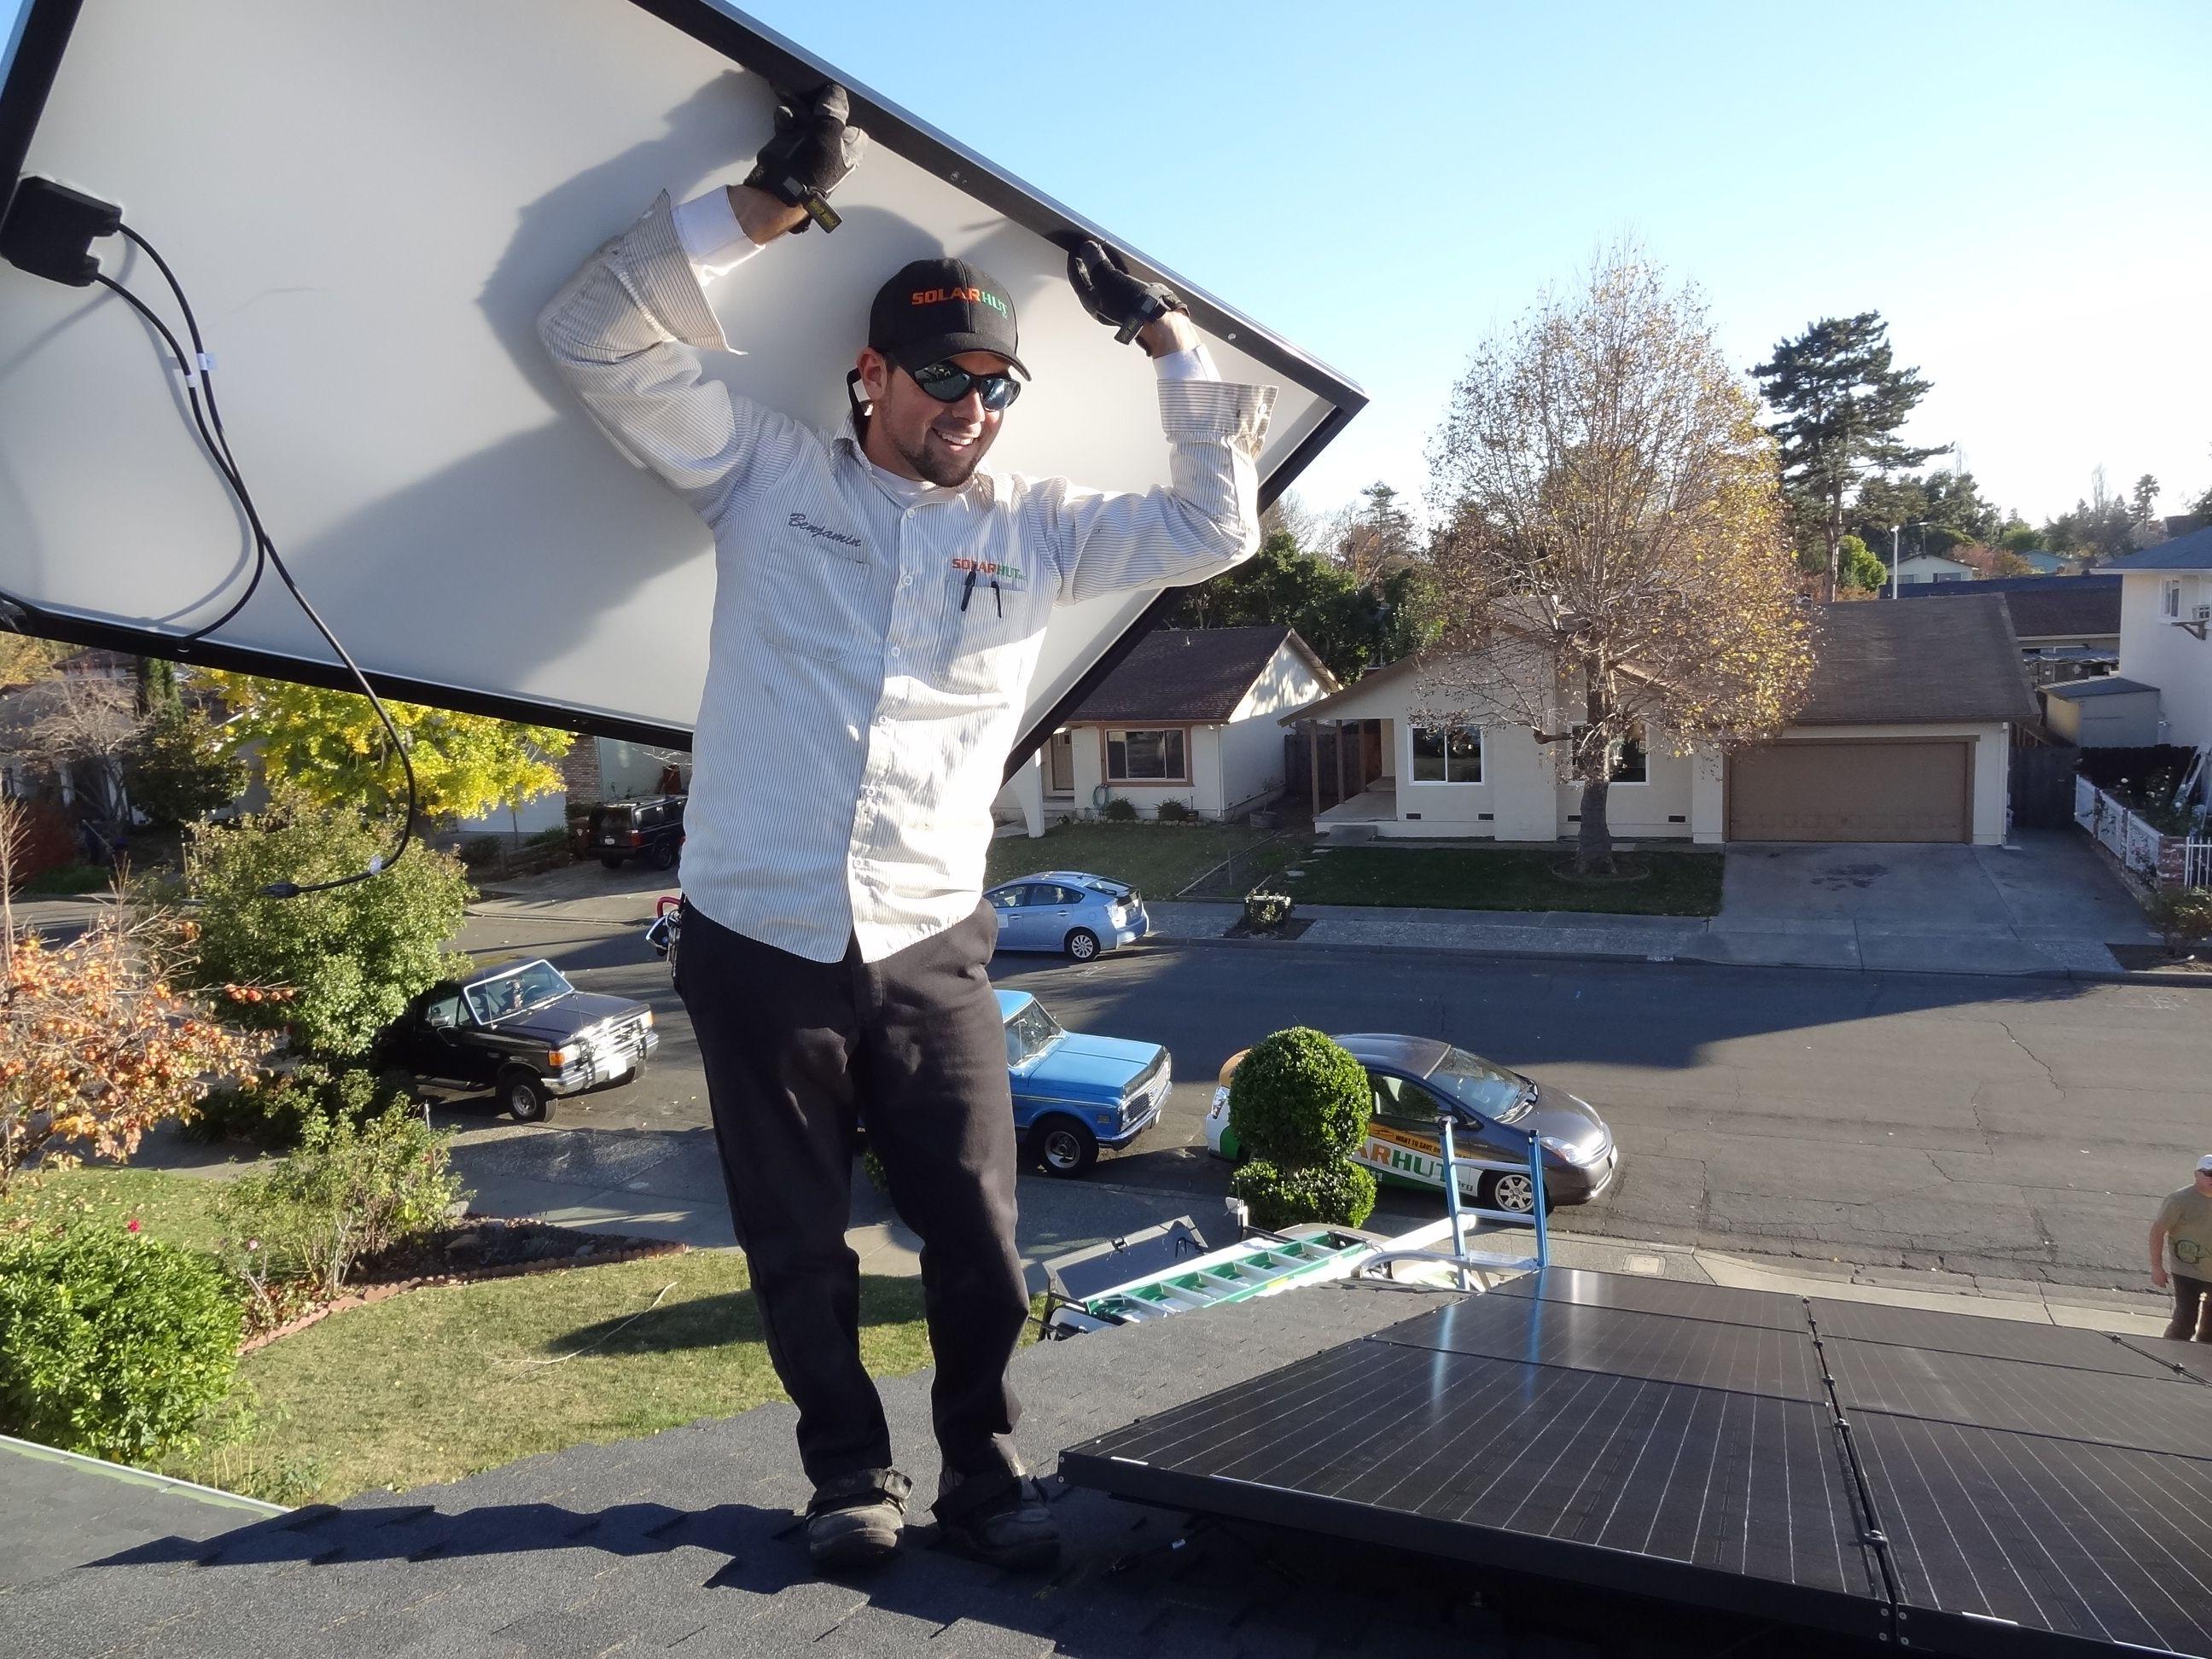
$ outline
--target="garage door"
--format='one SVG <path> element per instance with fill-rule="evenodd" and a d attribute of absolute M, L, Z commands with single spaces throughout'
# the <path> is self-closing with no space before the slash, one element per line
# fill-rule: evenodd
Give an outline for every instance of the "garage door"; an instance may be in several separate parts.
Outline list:
<path fill-rule="evenodd" d="M 1966 842 L 1971 839 L 1971 744 L 1965 741 L 1837 740 L 1784 743 L 1742 750 L 1728 762 L 1728 833 L 1729 840 L 1890 842 Z"/>

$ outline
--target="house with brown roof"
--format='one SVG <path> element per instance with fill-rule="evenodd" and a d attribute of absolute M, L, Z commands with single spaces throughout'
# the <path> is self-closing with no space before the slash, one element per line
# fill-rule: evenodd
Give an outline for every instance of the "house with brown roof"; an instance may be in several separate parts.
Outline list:
<path fill-rule="evenodd" d="M 1203 819 L 1232 819 L 1279 796 L 1287 777 L 1285 735 L 1278 719 L 1340 689 L 1336 678 L 1294 629 L 1273 625 L 1155 632 L 1146 635 L 1086 698 L 1001 795 L 1002 803 L 1018 805 L 1039 833 L 1046 818 L 1095 816 L 1114 799 L 1127 799 L 1141 817 L 1156 817 L 1163 803 L 1173 799 Z"/>
<path fill-rule="evenodd" d="M 1662 732 L 1649 732 L 1623 750 L 1607 795 L 1608 822 L 1618 837 L 1703 842 L 2002 842 L 2007 831 L 2009 727 L 2037 718 L 2004 596 L 1998 593 L 1917 605 L 1862 602 L 1816 606 L 1816 663 L 1808 697 L 1795 721 L 1773 741 L 1724 753 L 1698 746 L 1680 753 Z M 1282 719 L 1350 753 L 1349 728 L 1367 727 L 1380 762 L 1372 778 L 1316 813 L 1317 828 L 1339 837 L 1474 838 L 1540 843 L 1573 836 L 1579 821 L 1580 787 L 1561 773 L 1557 750 L 1499 712 L 1472 710 L 1445 729 L 1418 721 L 1412 712 L 1428 706 L 1419 661 L 1408 659 Z M 1328 778 L 1327 766 L 1316 768 L 1316 792 Z"/>
<path fill-rule="evenodd" d="M 2113 672 L 2119 659 L 2123 582 L 2118 574 L 2001 578 L 1972 584 L 1926 584 L 1900 589 L 1899 598 L 1921 600 L 2003 593 L 2032 683 L 2038 686 L 2086 679 Z"/>

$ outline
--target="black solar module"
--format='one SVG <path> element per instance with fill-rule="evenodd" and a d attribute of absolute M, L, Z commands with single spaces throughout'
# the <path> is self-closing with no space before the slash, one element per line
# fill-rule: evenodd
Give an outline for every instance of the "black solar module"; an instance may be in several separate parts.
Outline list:
<path fill-rule="evenodd" d="M 1776 1329 L 1802 1331 L 1808 1328 L 1803 1300 L 1796 1296 L 1635 1275 L 1616 1274 L 1553 1267 L 1512 1279 L 1498 1286 L 1495 1294 L 1512 1297 L 1538 1297 L 1544 1299 Z"/>
<path fill-rule="evenodd" d="M 2166 1369 L 2201 1382 L 2212 1383 L 2212 1345 L 2181 1340 L 2130 1336 L 2124 1340 L 2126 1346 Z"/>
<path fill-rule="evenodd" d="M 1929 1419 L 2212 1458 L 2212 1404 L 2197 1384 L 2184 1381 L 2133 1376 L 1882 1344 L 1825 1340 L 1823 1346 L 1844 1411 L 1881 1410 Z"/>
<path fill-rule="evenodd" d="M 1577 1303 L 1481 1296 L 1443 1308 L 1379 1334 L 1381 1340 L 1477 1355 L 1813 1401 L 1826 1398 L 1817 1353 L 1809 1333 L 1712 1322 Z"/>
<path fill-rule="evenodd" d="M 1554 1269 L 1416 1318 L 1068 1450 L 1061 1469 L 1073 1482 L 1196 1511 L 1262 1521 L 1522 1572 L 1876 1638 L 1903 1650 L 1995 1656 L 2130 1650 L 2212 1655 L 2212 1388 L 2176 1367 L 2198 1361 L 2185 1346 L 1948 1315 Z"/>
<path fill-rule="evenodd" d="M 1823 1337 L 1834 1337 L 2149 1377 L 2171 1376 L 2172 1365 L 2148 1357 L 2108 1334 L 1996 1317 L 1973 1316 L 1880 1304 L 1813 1298 L 1809 1306 Z"/>

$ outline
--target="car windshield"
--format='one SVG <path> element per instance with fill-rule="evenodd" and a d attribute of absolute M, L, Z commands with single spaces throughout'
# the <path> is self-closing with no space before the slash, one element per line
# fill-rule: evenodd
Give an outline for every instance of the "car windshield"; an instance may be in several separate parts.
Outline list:
<path fill-rule="evenodd" d="M 1008 1066 L 1016 1069 L 1039 1056 L 1065 1033 L 1042 1005 L 1033 1000 L 1024 1006 L 1005 1023 Z"/>
<path fill-rule="evenodd" d="M 466 987 L 465 994 L 477 1022 L 488 1024 L 550 1002 L 572 992 L 574 988 L 551 963 L 538 959 Z"/>
<path fill-rule="evenodd" d="M 1524 1111 L 1534 1095 L 1534 1085 L 1522 1077 L 1461 1048 L 1452 1048 L 1425 1079 L 1431 1086 L 1492 1121 L 1508 1121 Z"/>

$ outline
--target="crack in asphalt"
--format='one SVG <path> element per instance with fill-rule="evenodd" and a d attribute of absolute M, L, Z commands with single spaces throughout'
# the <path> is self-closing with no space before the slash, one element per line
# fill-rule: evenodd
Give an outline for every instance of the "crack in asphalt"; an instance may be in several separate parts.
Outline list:
<path fill-rule="evenodd" d="M 2064 1091 L 2050 1064 L 2034 1054 L 2013 1030 L 2008 1022 L 2000 1019 L 1994 1022 L 2011 1042 L 2042 1070 L 2054 1091 L 2063 1095 Z"/>

